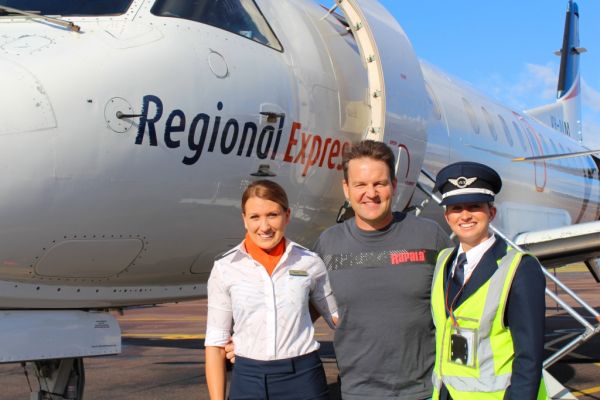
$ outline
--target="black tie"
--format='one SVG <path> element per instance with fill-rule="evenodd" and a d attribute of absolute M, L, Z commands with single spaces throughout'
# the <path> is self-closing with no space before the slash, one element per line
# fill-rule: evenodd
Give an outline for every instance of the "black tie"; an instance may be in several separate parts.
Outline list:
<path fill-rule="evenodd" d="M 458 286 L 462 286 L 464 281 L 464 267 L 467 262 L 466 252 L 465 254 L 464 252 L 459 255 L 457 259 L 455 268 L 453 278 L 455 282 Z"/>

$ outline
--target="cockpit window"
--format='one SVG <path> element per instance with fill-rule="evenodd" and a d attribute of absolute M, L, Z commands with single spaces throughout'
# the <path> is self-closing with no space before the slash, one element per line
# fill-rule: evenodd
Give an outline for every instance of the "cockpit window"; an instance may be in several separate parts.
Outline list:
<path fill-rule="evenodd" d="M 233 33 L 273 48 L 282 52 L 282 46 L 253 0 L 194 0 L 190 1 L 174 0 L 157 0 L 151 10 L 154 15 L 165 17 L 183 18 L 213 26 Z"/>
<path fill-rule="evenodd" d="M 93 16 L 116 15 L 122 14 L 127 11 L 133 0 L 113 0 L 93 1 L 71 0 L 0 0 L 1 5 L 33 13 L 49 16 Z M 0 9 L 0 16 L 10 14 Z"/>

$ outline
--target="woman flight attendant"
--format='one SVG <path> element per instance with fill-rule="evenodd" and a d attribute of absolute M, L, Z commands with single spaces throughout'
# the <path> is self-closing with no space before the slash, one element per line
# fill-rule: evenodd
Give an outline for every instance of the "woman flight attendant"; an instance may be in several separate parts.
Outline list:
<path fill-rule="evenodd" d="M 243 193 L 241 206 L 246 235 L 244 241 L 215 261 L 208 283 L 208 311 L 205 343 L 206 353 L 206 379 L 211 400 L 225 400 L 226 390 L 225 344 L 232 338 L 236 351 L 236 360 L 230 384 L 229 399 L 282 400 L 327 400 L 328 396 L 325 374 L 317 352 L 319 345 L 314 338 L 314 330 L 309 311 L 309 301 L 333 328 L 332 314 L 337 311 L 324 264 L 318 256 L 286 238 L 285 231 L 290 219 L 290 211 L 287 196 L 282 187 L 273 181 L 261 180 L 251 183 Z"/>

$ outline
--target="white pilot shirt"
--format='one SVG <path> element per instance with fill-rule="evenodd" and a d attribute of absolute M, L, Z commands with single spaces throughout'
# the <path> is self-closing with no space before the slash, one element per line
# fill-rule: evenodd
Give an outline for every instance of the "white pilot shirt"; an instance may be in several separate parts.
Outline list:
<path fill-rule="evenodd" d="M 223 347 L 232 336 L 236 355 L 257 360 L 275 360 L 299 356 L 318 350 L 319 344 L 314 338 L 314 328 L 310 316 L 308 304 L 309 300 L 325 319 L 330 327 L 334 327 L 331 316 L 337 309 L 324 263 L 316 254 L 293 242 L 286 239 L 286 250 L 270 276 L 262 265 L 256 261 L 246 252 L 243 242 L 215 262 L 208 283 L 208 310 L 205 346 L 214 346 Z"/>
<path fill-rule="evenodd" d="M 466 283 L 470 278 L 473 272 L 479 263 L 485 253 L 492 247 L 496 240 L 495 236 L 493 233 L 489 238 L 472 248 L 466 252 L 467 262 L 464 267 L 464 282 Z M 456 262 L 460 254 L 464 252 L 461 245 L 459 247 L 457 255 L 453 263 L 452 272 L 453 277 L 456 267 Z"/>

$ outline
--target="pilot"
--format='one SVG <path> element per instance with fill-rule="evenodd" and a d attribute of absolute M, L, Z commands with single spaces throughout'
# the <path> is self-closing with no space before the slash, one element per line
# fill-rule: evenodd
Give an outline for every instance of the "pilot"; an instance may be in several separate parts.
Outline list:
<path fill-rule="evenodd" d="M 495 399 L 530 400 L 547 398 L 541 375 L 543 362 L 545 317 L 545 280 L 538 259 L 512 248 L 502 239 L 489 232 L 489 226 L 496 216 L 497 210 L 492 201 L 503 185 L 500 176 L 489 166 L 472 162 L 457 162 L 439 170 L 434 188 L 441 192 L 446 221 L 460 242 L 455 248 L 446 249 L 439 254 L 432 284 L 431 307 L 436 330 L 436 354 L 433 378 L 434 388 L 433 399 L 476 400 Z"/>
<path fill-rule="evenodd" d="M 225 344 L 232 338 L 235 345 L 236 361 L 230 385 L 229 399 L 294 400 L 329 400 L 325 371 L 317 352 L 319 344 L 314 337 L 314 330 L 309 309 L 309 301 L 333 328 L 336 306 L 324 264 L 318 256 L 285 237 L 285 231 L 290 219 L 290 210 L 286 193 L 280 185 L 270 180 L 259 180 L 250 184 L 243 194 L 241 204 L 243 221 L 247 232 L 244 241 L 215 261 L 208 283 L 208 310 L 205 342 L 206 354 L 206 378 L 211 400 L 224 400 L 226 392 Z"/>

